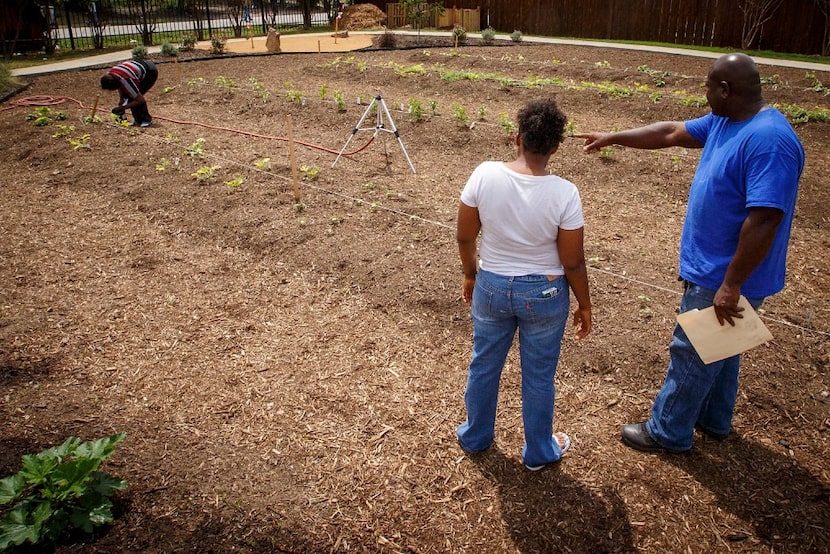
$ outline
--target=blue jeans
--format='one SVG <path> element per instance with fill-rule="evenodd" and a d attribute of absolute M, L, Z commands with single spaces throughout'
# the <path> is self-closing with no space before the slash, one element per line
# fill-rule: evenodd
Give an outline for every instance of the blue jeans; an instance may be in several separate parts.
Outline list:
<path fill-rule="evenodd" d="M 460 445 L 467 453 L 486 450 L 493 442 L 500 378 L 506 358 L 518 328 L 522 379 L 522 412 L 525 441 L 522 454 L 525 464 L 536 466 L 558 461 L 561 456 L 561 447 L 552 435 L 555 391 L 554 379 L 560 352 L 562 339 L 569 314 L 569 287 L 563 275 L 552 280 L 543 275 L 508 277 L 481 270 L 477 274 L 472 303 L 472 316 L 474 331 L 473 350 L 465 393 L 467 420 L 456 429 Z"/>
<path fill-rule="evenodd" d="M 669 347 L 670 361 L 664 384 L 656 396 L 646 428 L 650 436 L 663 448 L 677 452 L 688 451 L 692 446 L 695 424 L 711 433 L 725 436 L 730 431 L 734 408 L 737 396 L 740 354 L 708 365 L 703 363 L 680 325 L 675 324 L 672 340 Z M 703 309 L 712 306 L 715 292 L 687 282 L 680 307 L 680 313 L 695 309 Z M 756 310 L 765 298 L 747 299 Z"/>

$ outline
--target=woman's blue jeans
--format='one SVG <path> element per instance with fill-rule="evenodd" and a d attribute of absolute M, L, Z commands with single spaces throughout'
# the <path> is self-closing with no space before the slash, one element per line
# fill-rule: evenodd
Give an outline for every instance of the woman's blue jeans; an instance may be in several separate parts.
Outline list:
<path fill-rule="evenodd" d="M 710 433 L 726 436 L 730 432 L 733 413 L 737 397 L 740 354 L 708 365 L 704 364 L 681 327 L 677 323 L 674 328 L 672 340 L 669 347 L 670 361 L 664 384 L 655 399 L 650 418 L 646 423 L 647 432 L 659 445 L 668 450 L 679 452 L 691 449 L 695 424 Z M 680 313 L 695 309 L 703 309 L 712 306 L 716 292 L 687 282 L 680 307 Z M 747 299 L 756 310 L 765 298 Z"/>
<path fill-rule="evenodd" d="M 559 461 L 561 449 L 552 432 L 553 425 L 555 388 L 554 379 L 561 348 L 561 343 L 569 314 L 569 291 L 567 281 L 562 275 L 551 280 L 543 275 L 508 277 L 481 270 L 477 274 L 471 308 L 474 332 L 473 350 L 465 393 L 467 420 L 456 429 L 460 445 L 467 453 L 486 450 L 493 442 L 500 378 L 506 358 L 518 328 L 522 379 L 522 412 L 525 441 L 522 454 L 525 464 L 534 466 Z"/>

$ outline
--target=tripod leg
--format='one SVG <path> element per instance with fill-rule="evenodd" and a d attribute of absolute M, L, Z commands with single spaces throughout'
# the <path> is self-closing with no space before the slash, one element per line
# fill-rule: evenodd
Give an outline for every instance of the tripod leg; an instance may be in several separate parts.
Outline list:
<path fill-rule="evenodd" d="M 362 125 L 367 117 L 370 113 L 372 108 L 376 102 L 374 98 L 365 111 L 363 115 L 355 127 L 352 131 L 343 147 L 334 161 L 331 167 L 333 168 L 339 160 L 342 155 L 345 151 L 354 135 L 360 130 Z"/>
<path fill-rule="evenodd" d="M 402 140 L 384 100 L 378 96 L 380 100 L 380 107 L 386 115 L 388 119 L 391 126 L 391 131 L 395 136 L 402 151 L 414 175 L 416 172 L 415 167 L 411 161 L 405 148 Z"/>

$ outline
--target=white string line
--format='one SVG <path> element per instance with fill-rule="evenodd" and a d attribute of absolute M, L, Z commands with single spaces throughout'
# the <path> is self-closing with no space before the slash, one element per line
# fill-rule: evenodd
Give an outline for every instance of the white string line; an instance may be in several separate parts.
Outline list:
<path fill-rule="evenodd" d="M 345 199 L 358 204 L 367 205 L 372 209 L 385 211 L 397 215 L 406 217 L 413 221 L 419 221 L 447 229 L 453 231 L 454 227 L 438 221 L 432 220 L 400 210 L 391 208 L 337 191 L 332 190 L 304 181 L 302 185 L 320 192 Z M 590 266 L 593 270 L 646 287 L 680 296 L 683 294 L 678 291 L 674 290 L 603 269 L 595 266 Z M 249 170 L 262 173 L 268 176 L 280 178 L 286 181 L 291 181 L 290 178 L 257 167 L 253 167 L 219 155 L 206 153 L 205 156 L 239 166 Z M 761 318 L 774 323 L 807 332 L 830 337 L 830 333 L 823 331 L 809 328 L 763 314 L 758 314 Z M 152 138 L 158 142 L 162 142 L 161 138 L 151 137 L 146 133 L 141 134 L 146 137 Z"/>

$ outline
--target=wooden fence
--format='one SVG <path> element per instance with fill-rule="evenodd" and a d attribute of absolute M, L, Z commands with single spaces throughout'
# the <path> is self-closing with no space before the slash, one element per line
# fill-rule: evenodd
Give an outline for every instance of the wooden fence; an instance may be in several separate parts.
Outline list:
<path fill-rule="evenodd" d="M 740 0 L 443 0 L 447 11 L 456 10 L 478 9 L 480 16 L 479 28 L 492 27 L 501 33 L 518 30 L 527 35 L 617 40 L 648 41 L 740 49 L 744 19 Z M 765 24 L 750 49 L 817 55 L 826 52 L 830 20 L 821 10 L 817 0 L 786 0 Z M 385 0 L 369 0 L 381 9 L 387 9 Z M 404 25 L 404 21 L 399 25 L 390 16 L 389 27 Z M 466 23 L 465 29 L 472 30 L 476 26 Z"/>
<path fill-rule="evenodd" d="M 449 8 L 445 8 L 443 13 L 437 14 L 428 10 L 428 4 L 426 3 L 420 6 L 428 16 L 421 26 L 425 28 L 449 29 L 459 25 L 469 32 L 478 32 L 481 28 L 481 15 L 479 9 Z M 406 11 L 401 3 L 387 3 L 385 7 L 387 16 L 387 28 L 393 29 L 403 27 L 413 23 L 407 19 Z"/>

